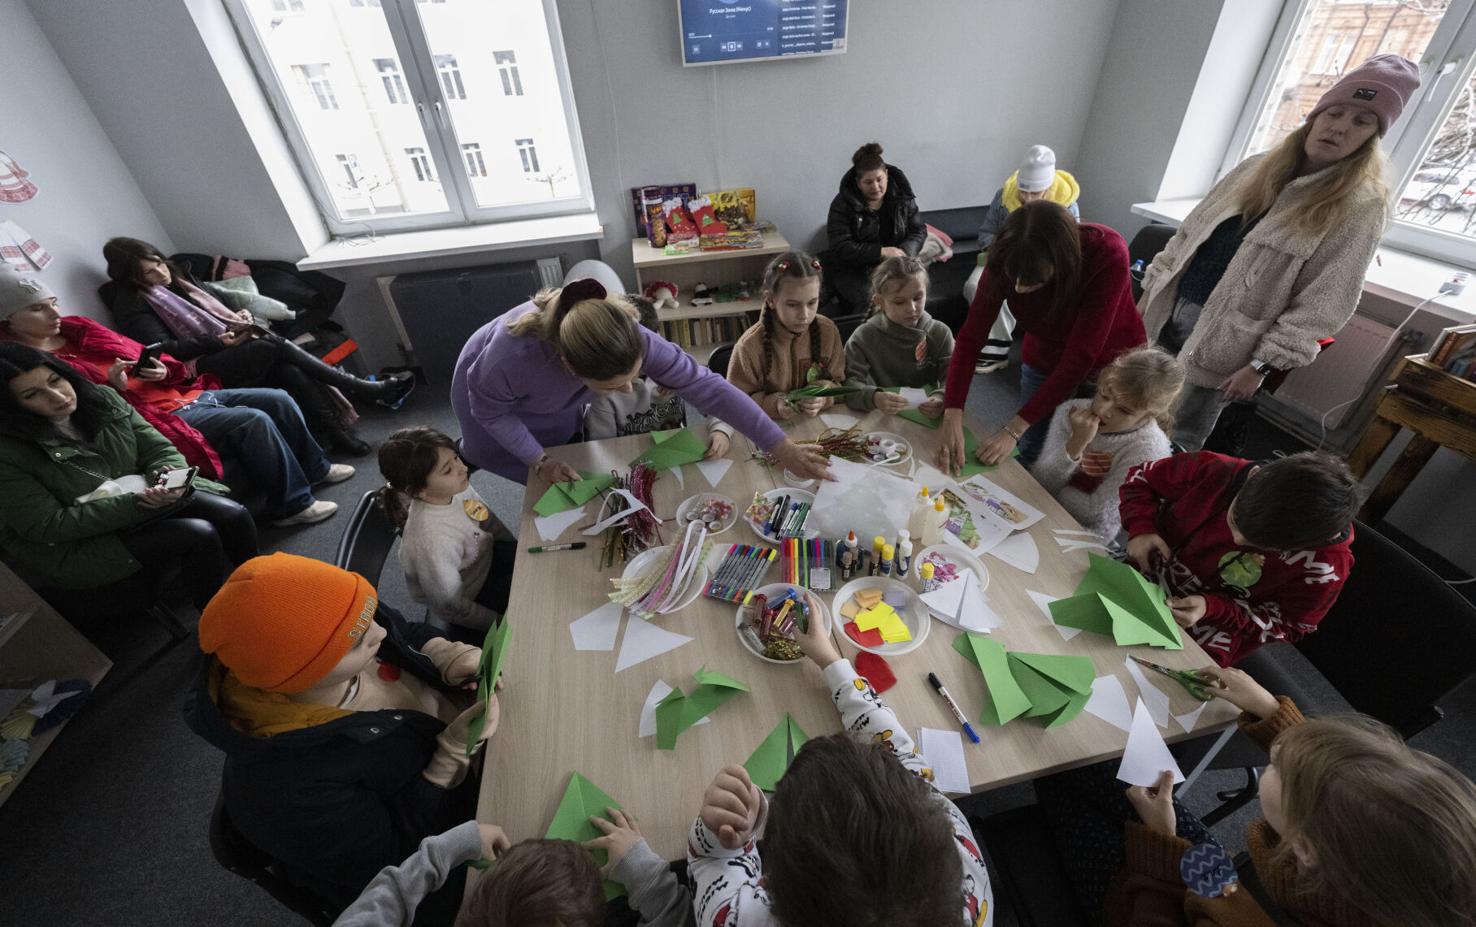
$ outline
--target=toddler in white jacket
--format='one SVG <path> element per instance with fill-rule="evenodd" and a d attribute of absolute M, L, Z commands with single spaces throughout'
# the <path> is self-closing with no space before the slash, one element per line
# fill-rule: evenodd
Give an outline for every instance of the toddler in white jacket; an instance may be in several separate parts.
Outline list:
<path fill-rule="evenodd" d="M 1121 528 L 1118 491 L 1131 467 L 1171 455 L 1168 431 L 1172 422 L 1171 413 L 1184 382 L 1184 369 L 1177 359 L 1157 347 L 1143 347 L 1122 354 L 1099 374 L 1095 397 L 1064 402 L 1055 411 L 1040 455 L 1030 469 L 1034 476 L 1083 527 L 1096 533 L 1110 546 Z"/>

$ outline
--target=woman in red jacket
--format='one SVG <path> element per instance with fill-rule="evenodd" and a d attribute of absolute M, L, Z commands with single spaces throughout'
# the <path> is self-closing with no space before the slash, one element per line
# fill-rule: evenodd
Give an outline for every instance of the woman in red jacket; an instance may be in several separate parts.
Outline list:
<path fill-rule="evenodd" d="M 1047 200 L 1022 205 L 1010 215 L 989 250 L 988 261 L 966 321 L 958 337 L 948 375 L 939 467 L 953 474 L 966 462 L 962 429 L 963 408 L 974 374 L 974 362 L 1006 297 L 1024 335 L 1020 393 L 1022 404 L 1015 415 L 979 445 L 976 458 L 985 464 L 997 464 L 1018 447 L 1022 463 L 1029 464 L 1039 452 L 1054 408 L 1063 400 L 1092 394 L 1095 375 L 1125 350 L 1144 344 L 1147 339 L 1131 293 L 1126 244 L 1121 235 L 1105 225 L 1078 222 L 1065 208 Z"/>

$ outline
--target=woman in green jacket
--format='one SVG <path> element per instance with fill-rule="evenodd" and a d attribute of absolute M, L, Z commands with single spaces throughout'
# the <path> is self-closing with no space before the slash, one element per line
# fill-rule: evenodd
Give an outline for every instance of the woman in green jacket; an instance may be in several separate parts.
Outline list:
<path fill-rule="evenodd" d="M 0 343 L 0 547 L 44 586 L 70 590 L 104 587 L 146 569 L 155 573 L 178 563 L 196 605 L 203 608 L 235 566 L 258 554 L 254 521 L 242 506 L 224 497 L 226 487 L 197 477 L 192 487 L 167 489 L 160 485 L 163 474 L 187 466 L 179 451 L 113 391 L 90 383 L 66 364 L 32 348 L 14 343 Z"/>

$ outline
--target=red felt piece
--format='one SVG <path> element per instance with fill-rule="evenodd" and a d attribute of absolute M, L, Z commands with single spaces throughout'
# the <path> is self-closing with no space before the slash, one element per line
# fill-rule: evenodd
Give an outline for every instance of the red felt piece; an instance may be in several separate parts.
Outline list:
<path fill-rule="evenodd" d="M 857 655 L 854 665 L 858 673 L 866 678 L 876 692 L 881 693 L 885 692 L 897 683 L 896 676 L 885 659 L 877 654 L 863 651 Z"/>
<path fill-rule="evenodd" d="M 881 646 L 885 643 L 879 629 L 874 629 L 864 632 L 860 631 L 855 622 L 851 621 L 846 623 L 844 627 L 846 634 L 856 643 L 863 646 Z"/>

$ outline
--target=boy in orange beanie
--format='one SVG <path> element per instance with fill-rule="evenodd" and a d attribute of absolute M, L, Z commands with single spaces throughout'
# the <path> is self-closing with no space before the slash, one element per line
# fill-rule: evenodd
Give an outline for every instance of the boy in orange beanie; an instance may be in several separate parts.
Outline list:
<path fill-rule="evenodd" d="M 239 567 L 205 608 L 198 627 L 201 646 L 207 657 L 199 683 L 185 710 L 191 728 L 227 753 L 222 790 L 229 821 L 289 878 L 322 898 L 325 912 L 336 913 L 350 903 L 377 872 L 412 852 L 421 839 L 473 818 L 478 786 L 469 776 L 468 730 L 479 711 L 473 693 L 481 649 L 440 638 L 432 625 L 406 623 L 362 577 L 312 559 L 279 553 L 250 560 Z M 453 916 L 462 892 L 464 871 L 422 905 L 422 910 Z M 500 711 L 494 694 L 478 748 L 496 729 Z"/>

